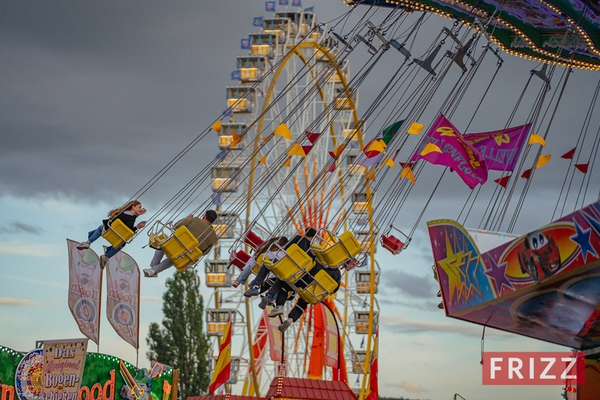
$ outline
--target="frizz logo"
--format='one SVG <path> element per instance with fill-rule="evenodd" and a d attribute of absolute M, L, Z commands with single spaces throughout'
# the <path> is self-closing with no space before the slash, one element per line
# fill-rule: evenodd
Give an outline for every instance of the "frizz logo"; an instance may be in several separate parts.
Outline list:
<path fill-rule="evenodd" d="M 482 385 L 563 385 L 567 383 L 579 385 L 583 385 L 585 376 L 584 371 L 584 353 L 560 352 L 483 352 Z"/>

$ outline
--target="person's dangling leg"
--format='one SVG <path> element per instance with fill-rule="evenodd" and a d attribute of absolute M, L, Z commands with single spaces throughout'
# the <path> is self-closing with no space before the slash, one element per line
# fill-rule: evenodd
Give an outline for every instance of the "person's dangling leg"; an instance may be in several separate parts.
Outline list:
<path fill-rule="evenodd" d="M 86 249 L 90 247 L 91 246 L 89 245 L 103 235 L 102 234 L 103 226 L 101 225 L 96 229 L 88 232 L 88 240 L 83 242 L 79 245 L 76 247 L 80 250 Z"/>

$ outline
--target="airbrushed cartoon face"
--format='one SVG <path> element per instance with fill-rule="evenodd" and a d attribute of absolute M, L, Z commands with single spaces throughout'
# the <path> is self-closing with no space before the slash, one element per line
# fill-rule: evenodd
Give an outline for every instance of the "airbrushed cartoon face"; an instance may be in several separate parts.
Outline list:
<path fill-rule="evenodd" d="M 552 237 L 548 238 L 545 234 L 538 230 L 528 234 L 523 243 L 523 247 L 519 251 L 518 257 L 522 272 L 530 275 L 533 280 L 537 283 L 550 276 L 560 268 L 561 262 L 559 250 L 555 241 Z"/>

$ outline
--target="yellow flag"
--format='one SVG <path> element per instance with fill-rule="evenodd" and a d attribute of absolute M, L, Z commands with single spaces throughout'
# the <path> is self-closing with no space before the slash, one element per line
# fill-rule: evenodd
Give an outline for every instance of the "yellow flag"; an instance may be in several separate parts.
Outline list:
<path fill-rule="evenodd" d="M 265 143 L 269 141 L 273 136 L 272 134 L 264 137 L 262 137 L 263 144 L 264 143 Z"/>
<path fill-rule="evenodd" d="M 409 134 L 416 135 L 420 133 L 424 127 L 424 125 L 417 122 L 413 122 L 409 128 L 407 132 Z"/>
<path fill-rule="evenodd" d="M 291 157 L 288 157 L 286 161 L 284 162 L 283 166 L 285 167 L 289 167 L 291 164 Z"/>
<path fill-rule="evenodd" d="M 233 137 L 232 143 L 232 147 L 234 147 L 241 142 L 243 138 L 242 136 L 237 134 L 234 132 L 232 132 L 232 139 Z"/>
<path fill-rule="evenodd" d="M 344 144 L 340 144 L 339 146 L 334 149 L 333 154 L 334 152 L 335 157 L 339 157 L 341 153 L 342 153 L 345 148 L 345 146 Z"/>
<path fill-rule="evenodd" d="M 264 155 L 257 161 L 260 163 L 261 163 L 266 166 L 266 155 Z"/>
<path fill-rule="evenodd" d="M 436 145 L 430 142 L 430 143 L 427 144 L 421 152 L 420 155 L 423 156 L 424 156 L 432 152 L 435 152 L 442 153 L 441 149 Z"/>
<path fill-rule="evenodd" d="M 366 178 L 371 180 L 374 181 L 375 181 L 375 172 L 372 168 L 367 175 Z"/>
<path fill-rule="evenodd" d="M 290 131 L 286 124 L 280 124 L 275 128 L 274 133 L 274 134 L 290 140 L 292 140 L 293 139 Z"/>
<path fill-rule="evenodd" d="M 221 131 L 221 124 L 222 124 L 221 120 L 217 120 L 211 127 L 211 129 L 215 130 L 215 131 L 220 133 Z"/>
<path fill-rule="evenodd" d="M 297 143 L 295 143 L 287 152 L 287 154 L 294 156 L 295 155 L 303 157 L 306 157 L 306 155 L 301 145 Z"/>
<path fill-rule="evenodd" d="M 413 186 L 416 182 L 415 183 L 415 178 L 412 169 L 409 167 L 404 167 L 400 174 L 400 178 L 406 178 L 408 179 L 412 182 Z"/>
<path fill-rule="evenodd" d="M 545 141 L 540 135 L 533 133 L 532 133 L 529 139 L 529 143 L 530 145 L 535 144 L 540 144 L 541 146 L 545 146 L 546 142 Z"/>
<path fill-rule="evenodd" d="M 380 168 L 385 165 L 386 165 L 394 169 L 395 169 L 395 164 L 393 160 L 389 157 L 386 157 L 382 163 L 380 164 Z"/>
<path fill-rule="evenodd" d="M 365 152 L 374 151 L 380 152 L 384 152 L 384 147 L 381 140 L 373 140 L 369 147 L 368 148 Z"/>
<path fill-rule="evenodd" d="M 536 168 L 539 168 L 547 163 L 551 158 L 551 154 L 546 154 L 548 155 L 540 155 L 536 164 Z"/>

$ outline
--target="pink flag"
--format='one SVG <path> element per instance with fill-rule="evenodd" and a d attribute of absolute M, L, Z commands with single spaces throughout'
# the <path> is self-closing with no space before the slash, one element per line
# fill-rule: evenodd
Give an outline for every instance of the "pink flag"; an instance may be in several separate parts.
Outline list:
<path fill-rule="evenodd" d="M 339 368 L 339 336 L 337 324 L 334 316 L 328 307 L 322 306 L 323 317 L 325 322 L 325 358 L 324 365 L 334 368 Z"/>
<path fill-rule="evenodd" d="M 270 352 L 270 357 L 272 361 L 281 362 L 282 360 L 282 347 L 283 343 L 282 338 L 282 333 L 278 329 L 278 325 L 280 324 L 279 317 L 269 318 L 266 308 L 263 313 L 263 317 L 266 322 L 267 320 L 266 326 L 267 334 L 269 342 Z"/>
<path fill-rule="evenodd" d="M 81 243 L 67 239 L 69 258 L 69 287 L 68 302 L 70 310 L 79 327 L 80 331 L 87 337 L 95 343 L 99 344 L 101 300 L 102 274 L 102 270 L 99 264 L 99 257 L 92 249 L 78 250 L 76 246 Z"/>
<path fill-rule="evenodd" d="M 499 130 L 481 133 L 465 134 L 463 137 L 466 142 L 479 151 L 485 160 L 488 170 L 513 171 L 526 138 L 529 134 L 531 124 L 526 124 L 520 126 Z"/>
<path fill-rule="evenodd" d="M 131 256 L 121 251 L 113 257 L 109 259 L 106 267 L 107 273 L 107 318 L 119 336 L 135 348 L 139 349 L 139 312 L 140 274 L 138 266 Z"/>
<path fill-rule="evenodd" d="M 478 151 L 465 141 L 463 137 L 453 125 L 441 114 L 432 126 L 418 150 L 411 158 L 410 162 L 414 162 L 419 159 L 423 159 L 433 164 L 442 165 L 449 167 L 456 171 L 465 183 L 472 189 L 478 184 L 484 184 L 487 179 L 487 169 L 486 162 L 482 155 Z M 440 148 L 442 152 L 431 152 L 425 155 L 419 155 L 423 148 L 430 142 Z"/>

